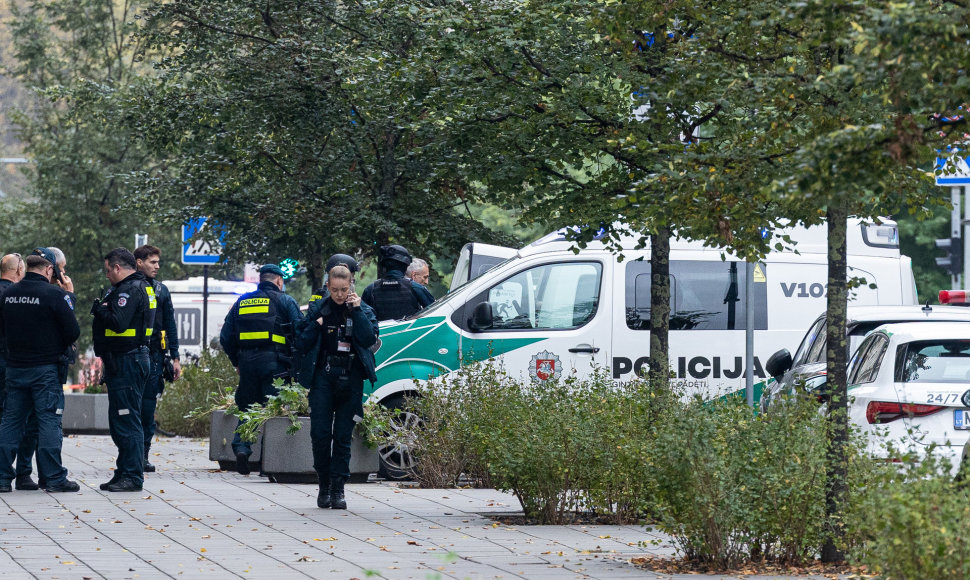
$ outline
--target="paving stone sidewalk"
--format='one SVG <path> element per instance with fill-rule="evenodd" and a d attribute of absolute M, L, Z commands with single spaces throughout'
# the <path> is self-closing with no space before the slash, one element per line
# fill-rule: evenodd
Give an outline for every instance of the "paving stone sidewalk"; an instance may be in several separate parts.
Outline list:
<path fill-rule="evenodd" d="M 639 526 L 507 526 L 493 522 L 482 513 L 517 513 L 521 508 L 513 496 L 488 489 L 423 490 L 379 482 L 347 485 L 348 510 L 322 510 L 315 507 L 316 485 L 276 485 L 263 478 L 218 471 L 216 464 L 208 460 L 207 441 L 176 438 L 159 440 L 152 446 L 152 460 L 159 472 L 146 475 L 144 492 L 120 494 L 101 491 L 97 486 L 109 478 L 116 452 L 108 436 L 78 436 L 65 439 L 63 461 L 83 489 L 75 494 L 17 491 L 0 495 L 0 574 L 4 580 L 27 578 L 81 579 L 86 578 L 315 578 L 460 579 L 523 578 L 642 579 L 665 578 L 631 566 L 630 557 L 674 554 L 667 537 Z"/>

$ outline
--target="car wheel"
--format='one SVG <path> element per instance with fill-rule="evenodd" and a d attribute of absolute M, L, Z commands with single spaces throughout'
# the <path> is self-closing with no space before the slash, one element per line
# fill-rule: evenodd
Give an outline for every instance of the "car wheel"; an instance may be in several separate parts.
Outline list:
<path fill-rule="evenodd" d="M 378 446 L 379 464 L 378 477 L 389 480 L 403 480 L 412 478 L 416 462 L 411 452 L 413 436 L 405 435 L 397 438 L 399 440 Z M 406 408 L 406 398 L 402 395 L 394 395 L 380 403 L 387 408 L 400 410 L 391 421 L 391 430 L 398 433 L 412 433 L 415 429 L 423 427 L 424 423 L 419 415 Z"/>

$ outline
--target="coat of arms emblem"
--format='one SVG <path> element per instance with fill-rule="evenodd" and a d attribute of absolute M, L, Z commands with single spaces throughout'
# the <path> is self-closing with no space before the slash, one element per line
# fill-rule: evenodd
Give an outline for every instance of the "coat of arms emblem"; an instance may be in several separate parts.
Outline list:
<path fill-rule="evenodd" d="M 562 371 L 560 358 L 555 354 L 548 351 L 542 351 L 533 356 L 531 362 L 529 370 L 531 378 L 540 382 L 555 381 L 560 377 Z"/>

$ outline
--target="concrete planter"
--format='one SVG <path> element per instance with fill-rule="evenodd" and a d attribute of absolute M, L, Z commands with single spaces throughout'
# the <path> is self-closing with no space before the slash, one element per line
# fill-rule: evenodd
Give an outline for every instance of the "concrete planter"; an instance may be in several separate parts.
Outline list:
<path fill-rule="evenodd" d="M 317 483 L 317 477 L 313 465 L 312 445 L 310 434 L 310 417 L 300 417 L 302 428 L 293 434 L 286 434 L 291 424 L 289 418 L 270 418 L 264 426 L 262 461 L 263 471 L 278 483 Z M 369 474 L 377 471 L 379 466 L 378 457 L 375 450 L 367 448 L 355 433 L 351 446 L 351 456 L 350 469 L 352 481 L 366 481 Z"/>
<path fill-rule="evenodd" d="M 65 393 L 64 411 L 62 417 L 62 427 L 65 434 L 105 434 L 109 433 L 108 418 L 108 394 L 95 394 Z"/>
<path fill-rule="evenodd" d="M 222 470 L 235 470 L 236 460 L 231 445 L 238 422 L 238 418 L 221 410 L 216 410 L 211 415 L 209 455 L 210 460 L 218 462 Z M 249 463 L 251 471 L 257 471 L 261 470 L 262 437 L 252 444 L 252 452 Z"/>

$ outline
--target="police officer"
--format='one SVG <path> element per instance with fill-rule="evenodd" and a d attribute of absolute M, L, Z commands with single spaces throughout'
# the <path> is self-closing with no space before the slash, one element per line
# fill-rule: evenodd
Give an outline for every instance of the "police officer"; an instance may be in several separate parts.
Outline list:
<path fill-rule="evenodd" d="M 50 282 L 56 285 L 66 292 L 74 305 L 78 304 L 75 296 L 73 282 L 66 272 L 67 261 L 63 252 L 58 247 L 49 247 L 45 250 L 42 248 L 38 248 L 35 253 L 43 251 L 52 253 L 55 259 L 55 273 Z M 63 356 L 59 368 L 59 376 L 62 384 L 67 382 L 70 366 L 76 362 L 77 358 L 77 344 L 75 343 L 68 347 Z"/>
<path fill-rule="evenodd" d="M 331 256 L 328 260 L 325 266 L 325 274 L 329 274 L 330 270 L 335 266 L 339 264 L 343 264 L 350 270 L 351 274 L 355 276 L 360 271 L 360 267 L 357 261 L 352 257 L 346 254 L 342 254 L 338 253 Z M 325 280 L 324 286 L 313 291 L 309 301 L 308 306 L 319 300 L 326 298 L 328 294 Z"/>
<path fill-rule="evenodd" d="M 362 296 L 363 301 L 374 308 L 378 320 L 397 320 L 412 314 L 434 302 L 434 298 L 427 289 L 419 284 L 414 284 L 406 277 L 404 272 L 412 260 L 411 256 L 403 246 L 397 245 L 381 246 L 379 266 L 384 270 L 384 275 L 366 288 Z"/>
<path fill-rule="evenodd" d="M 378 324 L 373 310 L 354 292 L 352 272 L 344 265 L 339 263 L 330 270 L 327 283 L 328 296 L 312 304 L 298 327 L 298 345 L 305 354 L 301 362 L 298 377 L 302 385 L 308 388 L 311 413 L 311 438 L 315 468 L 319 482 L 317 505 L 321 508 L 346 509 L 344 486 L 348 479 L 354 416 L 362 414 L 363 381 L 366 376 L 373 384 L 376 380 L 374 355 L 369 348 L 377 342 Z"/>
<path fill-rule="evenodd" d="M 38 490 L 40 485 L 31 478 L 32 468 L 32 458 L 36 450 L 38 439 L 39 427 L 36 414 L 32 411 L 28 416 L 26 429 L 17 453 L 17 463 L 16 490 Z M 25 263 L 20 254 L 9 254 L 0 259 L 0 298 L 7 289 L 23 279 L 25 272 Z M 0 337 L 0 423 L 2 423 L 2 416 L 6 394 L 5 380 L 6 366 L 5 354 L 6 348 L 4 339 Z"/>
<path fill-rule="evenodd" d="M 28 415 L 33 410 L 37 415 L 39 425 L 38 470 L 48 492 L 79 492 L 79 484 L 67 479 L 67 471 L 61 464 L 63 392 L 58 376 L 58 365 L 64 350 L 78 338 L 80 332 L 71 300 L 64 291 L 50 284 L 55 266 L 53 261 L 32 254 L 25 259 L 27 270 L 23 280 L 7 289 L 0 304 L 0 332 L 7 340 L 7 399 L 0 431 L 0 492 L 11 492 L 11 482 L 16 475 L 12 465 L 25 430 Z"/>
<path fill-rule="evenodd" d="M 153 287 L 157 303 L 155 327 L 158 331 L 153 331 L 149 345 L 151 369 L 142 397 L 141 412 L 141 421 L 144 434 L 144 472 L 155 472 L 156 468 L 149 460 L 150 449 L 156 426 L 155 415 L 158 400 L 161 396 L 164 386 L 163 370 L 170 359 L 172 366 L 172 380 L 178 380 L 181 374 L 178 337 L 171 294 L 166 286 L 156 279 L 160 266 L 161 249 L 147 244 L 135 249 L 133 253 L 136 260 L 136 267 Z"/>
<path fill-rule="evenodd" d="M 103 362 L 103 380 L 107 386 L 109 405 L 109 431 L 118 450 L 117 467 L 112 479 L 100 485 L 101 489 L 113 492 L 141 491 L 143 483 L 144 434 L 140 417 L 142 395 L 150 372 L 149 343 L 152 334 L 157 303 L 153 288 L 136 268 L 136 261 L 131 252 L 124 248 L 115 248 L 104 257 L 105 273 L 113 287 L 105 298 L 95 301 L 92 307 L 94 350 Z"/>
<path fill-rule="evenodd" d="M 259 269 L 260 281 L 256 291 L 242 295 L 228 312 L 220 334 L 220 344 L 239 374 L 239 383 L 235 396 L 236 406 L 244 412 L 253 404 L 264 404 L 268 396 L 276 393 L 273 383 L 274 378 L 288 378 L 291 364 L 290 351 L 294 326 L 302 318 L 296 301 L 284 292 L 283 272 L 276 264 L 266 264 Z M 248 459 L 252 452 L 250 443 L 243 441 L 237 432 L 231 444 L 236 457 L 237 472 L 245 476 L 250 472 Z"/>

